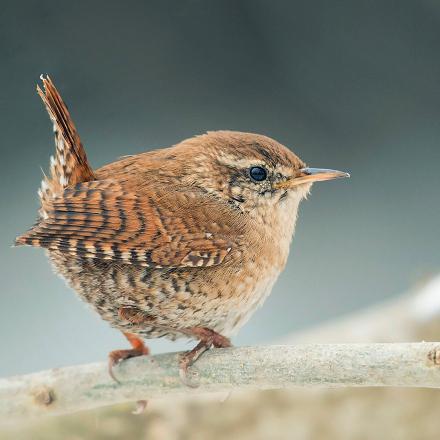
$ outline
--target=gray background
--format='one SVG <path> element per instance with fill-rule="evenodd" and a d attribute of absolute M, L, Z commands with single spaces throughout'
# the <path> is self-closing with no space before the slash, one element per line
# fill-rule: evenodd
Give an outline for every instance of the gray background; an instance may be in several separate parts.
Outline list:
<path fill-rule="evenodd" d="M 264 133 L 277 139 L 297 152 L 308 164 L 351 171 L 352 180 L 316 184 L 311 197 L 302 205 L 296 237 L 289 263 L 269 299 L 234 341 L 238 344 L 265 343 L 284 334 L 398 294 L 439 269 L 440 65 L 440 7 L 437 1 L 180 1 L 168 2 L 126 1 L 78 2 L 40 1 L 1 2 L 0 35 L 1 82 L 0 103 L 1 162 L 0 209 L 1 214 L 0 375 L 16 374 L 51 367 L 105 359 L 108 350 L 127 346 L 122 337 L 96 316 L 52 272 L 41 249 L 10 248 L 13 238 L 33 223 L 38 205 L 36 191 L 53 149 L 51 126 L 34 89 L 40 73 L 50 73 L 69 105 L 93 165 L 99 166 L 123 155 L 168 145 L 206 130 L 231 129 Z M 151 342 L 153 352 L 190 347 L 187 343 Z"/>

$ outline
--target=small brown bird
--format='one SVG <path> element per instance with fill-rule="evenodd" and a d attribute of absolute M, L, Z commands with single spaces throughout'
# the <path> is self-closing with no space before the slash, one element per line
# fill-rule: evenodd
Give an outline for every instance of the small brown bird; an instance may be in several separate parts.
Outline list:
<path fill-rule="evenodd" d="M 229 338 L 237 332 L 268 296 L 278 276 L 286 264 L 300 201 L 307 195 L 313 182 L 348 177 L 347 173 L 333 170 L 310 168 L 287 148 L 272 139 L 262 135 L 229 131 L 210 132 L 184 141 L 172 147 L 126 157 L 95 170 L 90 166 L 81 141 L 68 111 L 52 81 L 43 77 L 44 92 L 36 87 L 54 125 L 56 149 L 55 157 L 51 157 L 50 175 L 44 178 L 39 193 L 41 204 L 38 221 L 32 229 L 16 239 L 16 244 L 45 247 L 56 271 L 64 277 L 70 286 L 110 324 L 124 333 L 133 348 L 126 350 L 117 350 L 110 353 L 109 369 L 120 360 L 149 353 L 142 338 L 166 337 L 173 340 L 182 336 L 199 340 L 196 347 L 181 357 L 180 370 L 184 379 L 187 368 L 208 348 L 230 346 Z"/>

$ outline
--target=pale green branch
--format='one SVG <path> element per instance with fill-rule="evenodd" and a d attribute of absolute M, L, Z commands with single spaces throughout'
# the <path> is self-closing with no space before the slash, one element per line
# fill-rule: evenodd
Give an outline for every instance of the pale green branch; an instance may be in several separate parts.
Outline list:
<path fill-rule="evenodd" d="M 246 347 L 212 350 L 203 355 L 191 370 L 191 379 L 199 384 L 198 388 L 192 390 L 181 383 L 178 372 L 178 354 L 174 353 L 133 359 L 124 362 L 114 370 L 120 381 L 120 385 L 109 378 L 106 363 L 99 363 L 55 369 L 27 375 L 0 379 L 0 418 L 4 419 L 63 414 L 125 402 L 161 397 L 244 389 L 275 389 L 297 387 L 350 387 L 373 386 L 426 387 L 440 388 L 440 343 L 415 343 L 361 344 L 306 344 L 290 346 L 283 345 L 259 347 Z"/>

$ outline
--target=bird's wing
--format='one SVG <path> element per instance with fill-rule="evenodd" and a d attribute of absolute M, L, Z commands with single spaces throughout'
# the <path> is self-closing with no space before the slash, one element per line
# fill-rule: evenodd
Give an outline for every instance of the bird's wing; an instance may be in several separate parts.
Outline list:
<path fill-rule="evenodd" d="M 32 245 L 60 251 L 77 257 L 105 260 L 151 267 L 189 267 L 212 266 L 220 264 L 233 248 L 237 230 L 230 216 L 226 216 L 217 204 L 190 191 L 158 192 L 144 192 L 140 194 L 126 188 L 120 183 L 107 180 L 97 180 L 78 184 L 65 190 L 61 195 L 46 202 L 44 206 L 45 217 L 29 231 L 16 239 L 16 244 Z"/>

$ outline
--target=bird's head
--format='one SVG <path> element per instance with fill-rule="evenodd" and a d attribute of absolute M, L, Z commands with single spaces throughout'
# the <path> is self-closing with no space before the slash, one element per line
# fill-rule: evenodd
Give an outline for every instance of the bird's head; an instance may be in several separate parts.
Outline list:
<path fill-rule="evenodd" d="M 187 153 L 186 164 L 187 171 L 183 177 L 185 183 L 195 185 L 224 200 L 243 212 L 263 221 L 277 213 L 291 212 L 295 208 L 295 214 L 299 203 L 308 193 L 313 182 L 348 177 L 347 173 L 334 170 L 307 167 L 305 163 L 286 147 L 266 136 L 254 134 L 229 131 L 214 131 L 182 142 L 178 147 Z"/>

